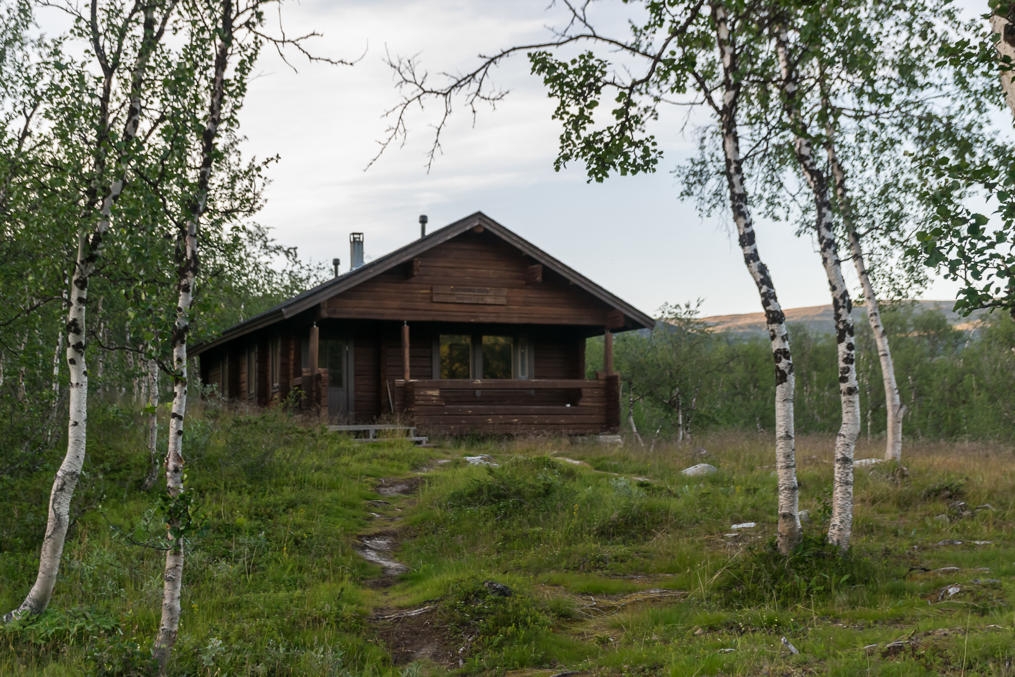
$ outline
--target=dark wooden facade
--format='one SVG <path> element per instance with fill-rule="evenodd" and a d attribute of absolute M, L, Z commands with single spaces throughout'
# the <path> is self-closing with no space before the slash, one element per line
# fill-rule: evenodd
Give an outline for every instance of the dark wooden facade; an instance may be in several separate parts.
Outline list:
<path fill-rule="evenodd" d="M 410 423 L 427 434 L 556 432 L 579 435 L 615 431 L 619 424 L 619 378 L 612 370 L 612 332 L 652 326 L 651 319 L 479 212 L 318 287 L 225 332 L 222 337 L 198 347 L 202 381 L 217 386 L 224 397 L 259 405 L 286 402 L 340 423 L 370 423 L 385 418 Z M 585 379 L 585 345 L 587 337 L 606 334 L 606 369 L 594 379 Z"/>

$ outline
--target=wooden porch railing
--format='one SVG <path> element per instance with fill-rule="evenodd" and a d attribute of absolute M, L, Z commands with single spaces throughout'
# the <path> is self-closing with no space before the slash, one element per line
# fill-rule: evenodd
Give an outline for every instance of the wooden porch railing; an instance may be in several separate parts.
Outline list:
<path fill-rule="evenodd" d="M 619 427 L 619 375 L 612 374 L 599 379 L 533 380 L 400 380 L 394 381 L 396 408 L 410 418 L 417 428 L 429 434 L 485 433 L 502 434 L 557 433 L 566 434 L 595 434 L 616 431 Z"/>

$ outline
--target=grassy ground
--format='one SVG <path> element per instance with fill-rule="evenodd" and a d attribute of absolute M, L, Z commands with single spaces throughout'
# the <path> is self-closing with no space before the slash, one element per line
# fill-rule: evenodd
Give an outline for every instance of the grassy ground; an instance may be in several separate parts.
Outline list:
<path fill-rule="evenodd" d="M 775 493 L 771 439 L 753 434 L 722 434 L 648 451 L 556 440 L 460 442 L 425 450 L 397 442 L 362 446 L 276 416 L 252 418 L 210 411 L 191 421 L 187 478 L 207 523 L 191 544 L 185 571 L 183 624 L 172 670 L 177 674 L 550 675 L 570 670 L 589 675 L 795 674 L 1013 674 L 1015 546 L 1012 542 L 1015 454 L 990 444 L 909 443 L 903 468 L 883 464 L 857 472 L 853 552 L 843 558 L 822 545 L 831 488 L 831 437 L 799 440 L 801 505 L 810 515 L 804 547 L 788 561 L 772 553 Z M 90 458 L 74 505 L 75 516 L 52 609 L 32 623 L 0 628 L 0 674 L 143 674 L 158 619 L 162 552 L 141 546 L 160 532 L 155 497 L 137 489 L 144 472 L 140 427 L 129 413 L 113 409 L 91 416 Z M 43 509 L 58 454 L 32 477 L 0 479 L 10 509 L 0 513 L 0 606 L 13 609 L 31 584 L 45 518 Z M 409 573 L 391 577 L 356 554 L 362 539 L 386 538 Z M 707 478 L 685 478 L 680 469 L 705 460 L 720 470 Z M 462 456 L 487 453 L 499 466 L 470 466 Z M 732 523 L 757 522 L 738 538 L 727 537 Z M 862 446 L 859 456 L 878 456 L 878 445 Z M 390 478 L 416 478 L 395 492 Z M 782 637 L 800 651 L 791 655 Z"/>

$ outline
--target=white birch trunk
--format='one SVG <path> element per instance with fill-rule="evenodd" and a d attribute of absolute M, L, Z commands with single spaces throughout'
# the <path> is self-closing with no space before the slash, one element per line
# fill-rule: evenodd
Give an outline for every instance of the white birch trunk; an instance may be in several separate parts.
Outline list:
<path fill-rule="evenodd" d="M 836 438 L 833 488 L 832 511 L 828 533 L 828 541 L 844 550 L 849 547 L 853 515 L 853 460 L 860 429 L 860 413 L 859 390 L 856 377 L 854 331 L 852 319 L 852 303 L 843 277 L 825 177 L 818 167 L 798 109 L 795 104 L 799 87 L 787 51 L 788 35 L 784 27 L 776 29 L 776 49 L 782 75 L 781 84 L 784 107 L 794 131 L 794 149 L 797 160 L 814 195 L 816 212 L 815 229 L 823 265 L 830 288 L 836 326 L 838 375 L 841 410 L 841 424 Z"/>
<path fill-rule="evenodd" d="M 99 243 L 108 226 L 106 211 L 91 236 L 80 234 L 66 327 L 68 335 L 66 358 L 69 369 L 69 404 L 68 443 L 66 455 L 56 474 L 50 495 L 47 525 L 41 549 L 37 579 L 21 605 L 4 616 L 5 623 L 30 614 L 40 614 L 48 606 L 56 581 L 69 521 L 70 503 L 82 469 L 85 453 L 85 438 L 87 419 L 87 368 L 85 360 L 85 327 L 88 278 L 93 269 Z M 103 203 L 103 207 L 111 203 L 112 190 Z"/>
<path fill-rule="evenodd" d="M 110 226 L 113 206 L 123 191 L 127 149 L 136 139 L 141 117 L 141 87 L 144 73 L 155 44 L 154 4 L 145 5 L 142 43 L 131 71 L 130 101 L 121 140 L 124 149 L 118 160 L 116 177 L 102 197 L 97 221 L 91 232 L 81 231 L 78 236 L 77 253 L 69 288 L 69 303 L 66 328 L 67 338 L 66 359 L 69 371 L 69 406 L 67 451 L 54 480 L 49 501 L 47 525 L 41 548 L 37 578 L 25 599 L 18 607 L 4 616 L 4 622 L 44 611 L 50 602 L 58 574 L 69 521 L 70 504 L 84 463 L 86 445 L 88 374 L 85 357 L 86 343 L 86 310 L 88 285 L 101 251 L 102 241 Z M 115 71 L 104 71 L 104 91 L 108 93 Z M 98 165 L 104 162 L 101 147 L 98 156 Z M 161 27 L 165 26 L 168 10 Z"/>
<path fill-rule="evenodd" d="M 1015 25 L 1005 17 L 997 14 L 991 14 L 990 20 L 991 30 L 997 37 L 996 48 L 1000 57 L 1008 57 L 1015 65 Z M 1015 114 L 1015 67 L 1011 69 L 1003 68 L 1000 77 L 1001 82 L 1006 101 L 1011 109 L 1013 117 Z M 1010 11 L 1015 12 L 1015 6 Z"/>
<path fill-rule="evenodd" d="M 630 428 L 635 439 L 641 448 L 645 448 L 645 444 L 637 428 L 634 417 L 633 409 L 635 401 L 633 390 L 632 388 L 629 392 L 629 397 L 627 417 L 627 421 Z"/>
<path fill-rule="evenodd" d="M 233 38 L 233 17 L 232 0 L 221 0 L 221 19 L 207 122 L 202 134 L 201 168 L 185 231 L 181 234 L 179 251 L 177 312 L 173 335 L 174 396 L 170 418 L 166 468 L 167 494 L 176 501 L 183 492 L 183 437 L 187 398 L 187 338 L 190 328 L 189 316 L 198 270 L 198 228 L 207 202 L 224 95 L 225 74 Z M 160 625 L 152 653 L 158 665 L 160 675 L 166 675 L 170 655 L 177 638 L 181 608 L 180 600 L 184 560 L 184 543 L 180 525 L 170 522 L 168 532 L 171 546 L 167 553 L 164 571 L 164 583 Z"/>
<path fill-rule="evenodd" d="M 868 322 L 878 351 L 887 411 L 885 460 L 900 461 L 902 448 L 902 420 L 905 413 L 897 383 L 887 333 L 881 320 L 879 303 L 867 270 L 861 242 L 852 218 L 851 204 L 846 186 L 845 174 L 836 154 L 831 129 L 825 131 L 827 136 L 826 149 L 845 228 L 849 238 L 854 266 L 864 292 Z"/>
<path fill-rule="evenodd" d="M 746 191 L 736 118 L 739 88 L 736 57 L 725 8 L 716 0 L 712 0 L 711 7 L 724 73 L 724 97 L 720 120 L 725 160 L 725 171 L 733 215 L 745 264 L 757 288 L 765 314 L 775 369 L 775 425 L 776 467 L 778 479 L 778 546 L 781 553 L 789 554 L 802 538 L 798 501 L 799 492 L 796 474 L 794 414 L 795 380 L 789 335 L 773 282 L 766 266 L 760 258 Z"/>
<path fill-rule="evenodd" d="M 63 351 L 65 334 L 62 328 L 58 333 L 57 338 L 57 342 L 54 353 L 52 363 L 52 376 L 51 387 L 55 406 L 59 399 L 60 387 L 60 355 Z"/>

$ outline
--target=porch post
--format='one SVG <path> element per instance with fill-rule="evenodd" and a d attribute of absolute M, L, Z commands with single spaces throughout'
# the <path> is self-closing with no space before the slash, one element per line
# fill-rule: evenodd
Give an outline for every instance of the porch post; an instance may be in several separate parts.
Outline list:
<path fill-rule="evenodd" d="M 610 375 L 614 373 L 613 354 L 613 337 L 612 332 L 608 329 L 606 329 L 604 335 L 604 371 L 606 375 Z"/>
<path fill-rule="evenodd" d="M 403 373 L 403 380 L 408 381 L 410 380 L 410 343 L 409 326 L 407 322 L 403 322 L 401 333 L 402 361 Z"/>
<path fill-rule="evenodd" d="M 309 406 L 319 410 L 321 403 L 317 386 L 317 377 L 319 357 L 319 328 L 315 322 L 310 329 L 308 344 L 308 349 L 309 383 L 305 383 L 304 388 L 305 391 L 304 396 L 308 398 Z"/>

